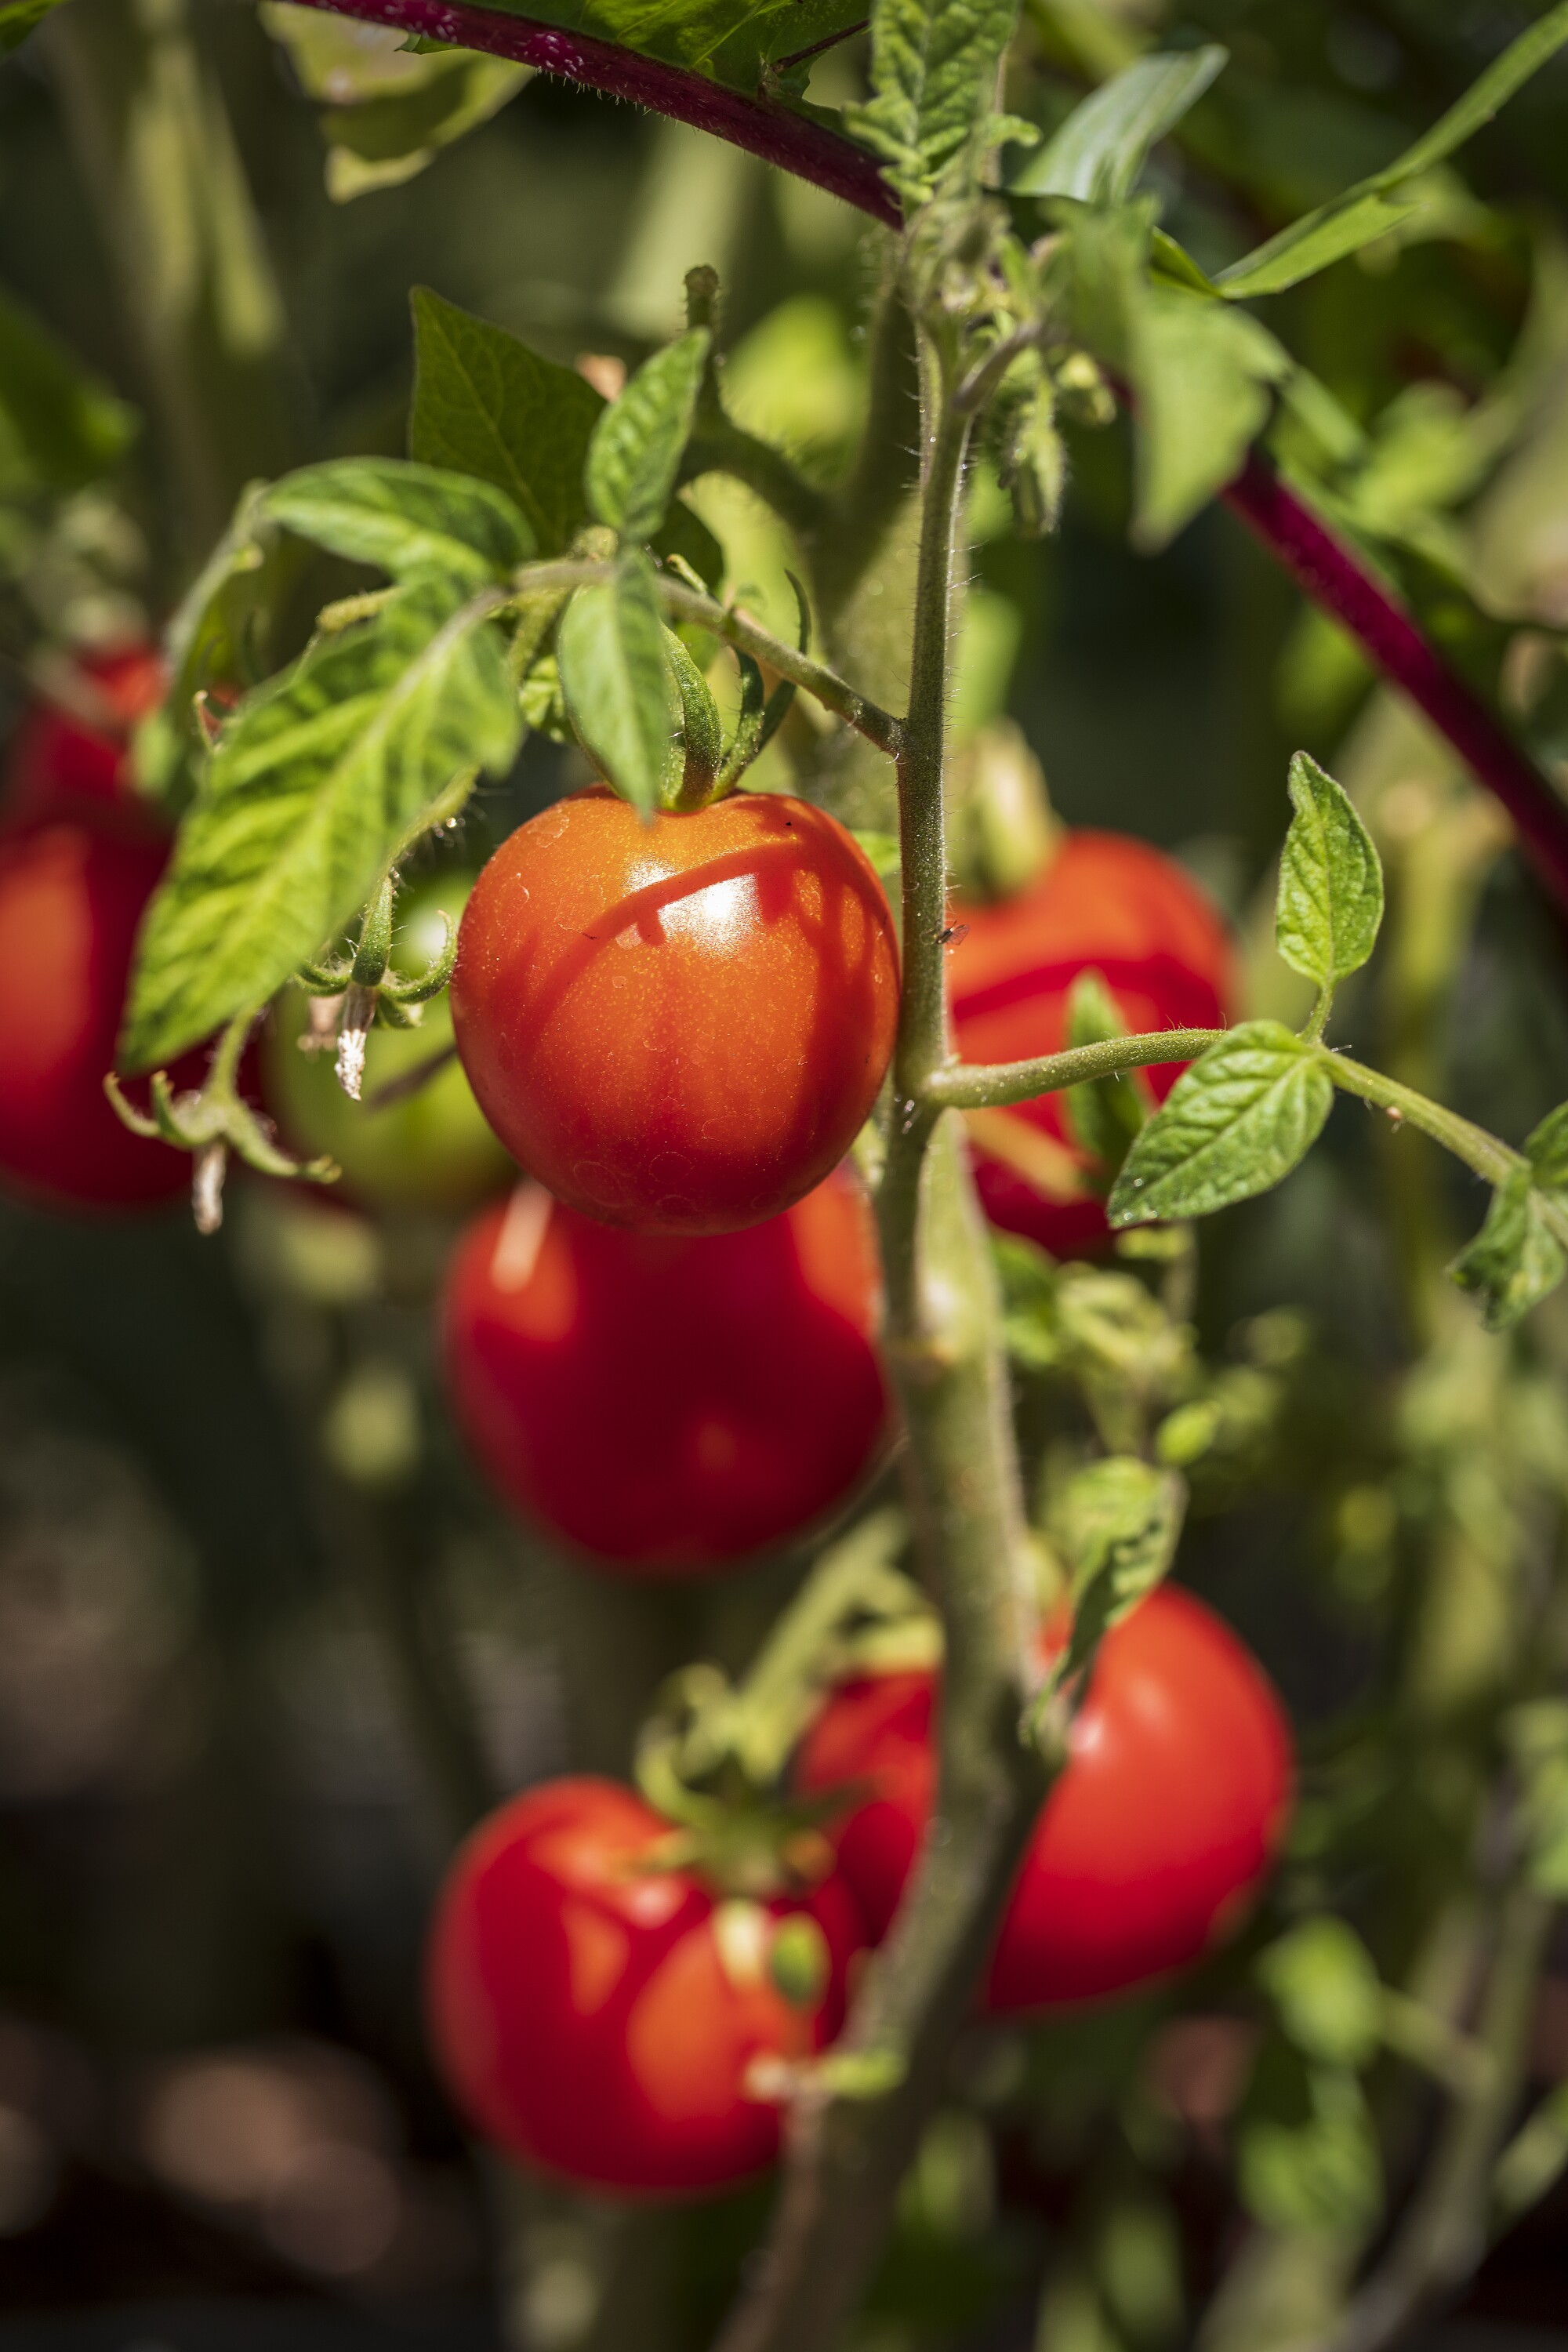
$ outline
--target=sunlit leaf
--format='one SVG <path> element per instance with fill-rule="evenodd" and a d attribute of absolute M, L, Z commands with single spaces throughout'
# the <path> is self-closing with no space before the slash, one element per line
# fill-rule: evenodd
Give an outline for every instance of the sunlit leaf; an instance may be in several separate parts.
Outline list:
<path fill-rule="evenodd" d="M 1373 952 L 1384 909 L 1381 860 L 1369 833 L 1342 786 L 1304 752 L 1297 752 L 1289 766 L 1289 791 L 1295 813 L 1283 846 L 1278 895 L 1276 933 L 1279 953 L 1292 969 L 1328 989 L 1365 963 Z"/>
<path fill-rule="evenodd" d="M 1331 1107 L 1333 1087 L 1317 1053 L 1278 1021 L 1261 1020 L 1237 1026 L 1185 1071 L 1164 1105 L 1142 1129 L 1127 1156 L 1107 1207 L 1113 1226 L 1205 1215 L 1271 1188 L 1298 1164 L 1321 1131 Z"/>
<path fill-rule="evenodd" d="M 1190 51 L 1154 53 L 1138 59 L 1110 79 L 1077 107 L 1048 142 L 1027 157 L 1010 183 L 1016 194 L 1060 194 L 1095 204 L 1120 204 L 1132 192 L 1152 147 L 1170 132 L 1213 82 L 1227 61 L 1228 51 L 1212 43 Z"/>
<path fill-rule="evenodd" d="M 597 418 L 589 445 L 584 467 L 584 488 L 589 506 L 597 520 L 634 541 L 647 541 L 659 529 L 673 493 L 678 471 L 690 432 L 711 340 L 705 330 L 696 328 L 655 353 L 628 381 L 619 398 Z"/>
<path fill-rule="evenodd" d="M 559 631 L 558 654 L 562 688 L 572 722 L 582 741 L 618 792 L 640 810 L 655 808 L 674 739 L 673 689 L 665 650 L 665 635 L 648 562 L 639 552 L 627 550 L 609 580 L 578 590 L 567 608 Z"/>

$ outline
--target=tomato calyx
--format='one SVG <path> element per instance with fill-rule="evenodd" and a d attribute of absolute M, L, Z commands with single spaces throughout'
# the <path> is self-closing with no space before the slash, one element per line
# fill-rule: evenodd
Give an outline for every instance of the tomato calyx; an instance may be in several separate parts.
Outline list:
<path fill-rule="evenodd" d="M 424 1004 L 444 992 L 450 982 L 457 957 L 457 928 L 447 917 L 443 944 L 422 971 L 402 976 L 392 968 L 393 916 L 397 887 L 397 875 L 389 869 L 365 910 L 358 940 L 352 956 L 301 965 L 296 981 L 311 1000 L 310 1026 L 299 1042 L 303 1052 L 334 1051 L 336 1076 L 344 1093 L 356 1103 L 362 1097 L 368 1034 L 374 1024 L 405 1030 L 419 1026 Z"/>
<path fill-rule="evenodd" d="M 192 1204 L 195 1227 L 205 1235 L 214 1234 L 222 1223 L 224 1182 L 231 1152 L 262 1173 L 321 1183 L 335 1182 L 340 1171 L 335 1161 L 325 1157 L 304 1161 L 280 1150 L 273 1139 L 272 1122 L 242 1097 L 237 1082 L 240 1066 L 257 1016 L 247 1013 L 231 1022 L 219 1038 L 202 1087 L 177 1090 L 165 1069 L 151 1074 L 151 1112 L 142 1112 L 127 1099 L 113 1072 L 103 1078 L 104 1092 L 121 1122 L 135 1135 L 161 1140 L 194 1154 Z"/>

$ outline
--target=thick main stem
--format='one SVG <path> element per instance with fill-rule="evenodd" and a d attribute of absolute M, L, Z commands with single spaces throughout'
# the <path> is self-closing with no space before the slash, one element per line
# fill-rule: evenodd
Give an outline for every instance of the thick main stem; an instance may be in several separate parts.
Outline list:
<path fill-rule="evenodd" d="M 889 2061 L 897 2085 L 870 2099 L 835 2098 L 797 2111 L 773 2234 L 755 2281 L 721 2339 L 720 2352 L 829 2352 L 859 2300 L 890 2221 L 900 2180 L 942 2084 L 945 2065 L 1047 1785 L 1047 1768 L 1019 1736 L 1031 1620 L 1021 1506 L 994 1270 L 956 1118 L 928 1098 L 931 1078 L 948 1056 L 948 1020 L 942 961 L 945 890 L 942 765 L 950 617 L 966 435 L 934 365 L 910 705 L 899 761 L 904 886 L 904 976 L 891 1134 L 879 1202 L 887 1299 L 887 1357 L 907 1433 L 906 1486 L 923 1574 L 942 1617 L 945 1649 L 937 1804 L 910 1892 L 856 2003 L 842 2048 Z"/>

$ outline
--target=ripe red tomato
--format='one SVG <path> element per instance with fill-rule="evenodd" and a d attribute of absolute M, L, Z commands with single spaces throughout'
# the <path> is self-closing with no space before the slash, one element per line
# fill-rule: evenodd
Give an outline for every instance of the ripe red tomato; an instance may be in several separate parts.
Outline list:
<path fill-rule="evenodd" d="M 1143 843 L 1107 832 L 1071 833 L 1039 877 L 1025 890 L 994 905 L 955 903 L 952 919 L 968 929 L 951 950 L 949 968 L 957 1045 L 964 1060 L 986 1065 L 1052 1053 L 1065 1046 L 1068 997 L 1076 978 L 1089 969 L 1100 972 L 1131 1032 L 1225 1025 L 1233 992 L 1232 953 L 1225 928 L 1196 884 L 1172 860 Z M 982 1128 L 976 1137 L 976 1180 L 988 1217 L 1000 1228 L 1029 1237 L 1058 1256 L 1078 1254 L 1103 1240 L 1108 1231 L 1100 1200 L 1089 1189 L 1079 1198 L 1051 1198 L 1028 1175 L 984 1149 Z M 1058 1094 L 1013 1107 L 1005 1116 L 1054 1139 L 1068 1177 L 1091 1166 L 1070 1144 Z M 1164 1099 L 1184 1065 L 1154 1066 L 1147 1074 L 1156 1098 Z"/>
<path fill-rule="evenodd" d="M 845 1969 L 863 1937 L 850 1896 L 832 1874 L 805 1895 L 725 1905 L 695 1872 L 657 1865 L 670 1826 L 629 1790 L 605 1780 L 573 1777 L 516 1797 L 479 1826 L 458 1853 L 438 1903 L 426 1958 L 426 2016 L 438 2064 L 456 2102 L 482 2133 L 514 2155 L 598 2188 L 664 2193 L 718 2189 L 765 2168 L 779 2152 L 780 2110 L 748 2086 L 753 2061 L 805 2059 L 831 2041 L 843 2017 Z M 784 1999 L 769 1976 L 769 1950 L 781 1922 L 802 1912 L 816 1923 L 827 1965 L 820 1996 L 798 2007 Z"/>
<path fill-rule="evenodd" d="M 682 1238 L 626 1233 L 582 1216 L 531 1184 L 471 1224 L 450 1266 L 445 1302 L 445 1357 L 455 1412 L 486 1470 L 514 1504 L 607 1563 L 643 1575 L 709 1570 L 798 1531 L 839 1502 L 866 1471 L 885 1429 L 886 1396 L 873 1342 L 878 1273 L 868 1213 L 857 1187 L 839 1172 L 783 1214 L 737 1234 Z"/>
<path fill-rule="evenodd" d="M 192 1162 L 184 1151 L 127 1131 L 103 1094 L 103 1075 L 110 1070 L 137 929 L 166 861 L 169 846 L 126 813 L 83 803 L 77 814 L 47 819 L 0 834 L 0 1181 L 26 1194 L 69 1205 L 138 1206 L 171 1198 L 189 1186 Z M 176 1086 L 200 1085 L 206 1057 L 198 1052 L 171 1073 Z"/>
<path fill-rule="evenodd" d="M 78 664 L 88 689 L 103 703 L 103 725 L 95 725 L 56 703 L 39 699 L 23 717 L 12 743 L 0 804 L 6 824 L 76 810 L 80 803 L 137 804 L 137 794 L 129 772 L 127 747 L 131 729 L 157 706 L 166 688 L 164 668 L 157 647 L 137 643 L 112 652 L 84 656 Z"/>
<path fill-rule="evenodd" d="M 1071 1738 L 1070 1763 L 1047 1799 L 1005 1916 L 984 1997 L 993 2013 L 1021 2011 L 1110 1995 L 1190 1963 L 1229 1931 L 1276 1853 L 1292 1792 L 1290 1731 L 1271 1686 L 1249 1652 L 1214 1613 L 1180 1588 L 1162 1587 L 1107 1635 Z M 806 1738 L 796 1766 L 799 1787 L 812 1794 L 863 1780 L 878 1792 L 831 1832 L 846 1878 L 874 1938 L 887 1932 L 930 1816 L 936 1769 L 929 1735 L 935 1680 L 927 1673 L 902 1673 L 847 1683 L 832 1696 Z"/>
<path fill-rule="evenodd" d="M 844 1155 L 873 1104 L 890 1055 L 897 1016 L 898 961 L 889 910 L 873 869 L 847 832 L 825 812 L 784 795 L 739 793 L 700 813 L 641 818 L 602 786 L 565 799 L 515 831 L 484 867 L 463 918 L 451 1003 L 459 1053 L 484 1114 L 518 1162 L 561 1198 L 588 1214 L 649 1232 L 710 1234 L 741 1228 L 784 1210 L 819 1182 Z"/>

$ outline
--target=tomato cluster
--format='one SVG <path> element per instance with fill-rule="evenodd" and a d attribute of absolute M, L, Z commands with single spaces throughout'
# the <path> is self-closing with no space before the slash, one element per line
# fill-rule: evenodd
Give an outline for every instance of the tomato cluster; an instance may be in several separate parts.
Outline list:
<path fill-rule="evenodd" d="M 1194 1961 L 1235 1924 L 1272 1859 L 1289 1803 L 1293 1766 L 1289 1726 L 1263 1672 L 1238 1639 L 1190 1593 L 1163 1586 L 1106 1635 L 1070 1738 L 1069 1763 L 1049 1796 L 1022 1866 L 988 1970 L 984 1999 L 992 2012 L 1027 2011 L 1119 1992 Z M 868 1790 L 835 1832 L 840 1864 L 875 1938 L 889 1927 L 931 1820 L 936 1771 L 930 1731 L 938 1690 L 930 1673 L 898 1673 L 850 1682 L 833 1694 L 807 1737 L 796 1764 L 803 1793 Z"/>

